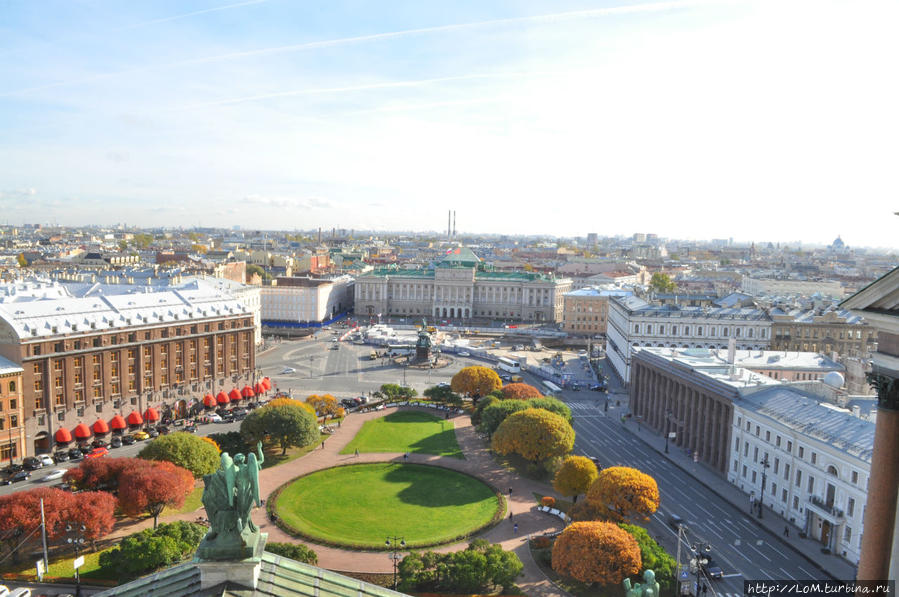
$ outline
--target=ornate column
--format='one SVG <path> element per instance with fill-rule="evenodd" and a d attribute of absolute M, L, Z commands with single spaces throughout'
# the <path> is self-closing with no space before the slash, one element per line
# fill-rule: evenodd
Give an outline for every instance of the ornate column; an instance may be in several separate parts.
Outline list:
<path fill-rule="evenodd" d="M 899 385 L 895 377 L 883 374 L 875 364 L 873 373 L 869 374 L 868 381 L 877 388 L 878 402 L 874 446 L 869 479 L 858 575 L 858 581 L 884 580 L 889 578 L 893 539 L 896 518 L 897 498 L 899 494 L 899 452 Z"/>

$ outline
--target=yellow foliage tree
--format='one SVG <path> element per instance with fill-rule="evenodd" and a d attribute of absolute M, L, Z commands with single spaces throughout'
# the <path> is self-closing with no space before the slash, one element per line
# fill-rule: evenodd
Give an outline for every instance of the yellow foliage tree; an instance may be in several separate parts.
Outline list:
<path fill-rule="evenodd" d="M 602 471 L 595 482 L 589 488 L 586 495 L 587 502 L 605 519 L 620 522 L 631 520 L 647 520 L 658 509 L 660 498 L 657 484 L 654 478 L 637 469 L 628 467 L 610 467 Z"/>
<path fill-rule="evenodd" d="M 500 454 L 515 453 L 532 462 L 539 462 L 570 453 L 574 445 L 575 433 L 571 426 L 563 417 L 543 409 L 530 408 L 513 413 L 504 419 L 492 436 L 492 449 Z"/>
<path fill-rule="evenodd" d="M 620 585 L 625 578 L 639 573 L 642 563 L 640 548 L 633 536 L 613 523 L 594 521 L 587 522 L 575 522 L 568 526 L 555 541 L 552 551 L 552 568 L 558 573 L 586 583 L 597 583 L 605 585 Z"/>
<path fill-rule="evenodd" d="M 316 414 L 313 406 L 305 402 L 285 397 L 281 397 L 269 401 L 265 406 L 268 407 L 274 407 L 286 405 L 295 406 L 300 406 L 309 412 L 314 415 Z"/>
<path fill-rule="evenodd" d="M 553 482 L 554 489 L 564 496 L 573 496 L 575 503 L 579 494 L 586 492 L 598 477 L 598 471 L 596 465 L 588 457 L 571 455 L 565 459 L 556 473 Z"/>
<path fill-rule="evenodd" d="M 329 394 L 325 394 L 323 395 L 311 395 L 306 398 L 306 403 L 310 405 L 318 416 L 328 417 L 337 415 L 340 408 L 335 397 Z"/>
<path fill-rule="evenodd" d="M 479 366 L 473 366 L 461 369 L 458 373 L 454 375 L 451 381 L 451 387 L 452 391 L 460 394 L 466 394 L 476 399 L 487 395 L 495 390 L 499 390 L 502 386 L 502 382 L 496 372 L 488 368 Z"/>
<path fill-rule="evenodd" d="M 518 382 L 520 383 L 510 383 L 503 387 L 501 391 L 504 399 L 509 399 L 526 400 L 532 398 L 542 397 L 542 393 L 535 387 L 531 385 Z"/>

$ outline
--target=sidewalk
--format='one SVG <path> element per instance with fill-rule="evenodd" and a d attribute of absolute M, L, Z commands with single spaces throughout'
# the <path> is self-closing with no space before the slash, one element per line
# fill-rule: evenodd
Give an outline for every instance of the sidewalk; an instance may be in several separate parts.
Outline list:
<path fill-rule="evenodd" d="M 669 447 L 669 454 L 664 454 L 665 438 L 644 426 L 641 432 L 635 422 L 630 422 L 622 427 L 640 438 L 646 445 L 659 453 L 660 457 L 665 458 L 696 479 L 708 489 L 743 512 L 747 512 L 749 496 L 730 483 L 723 477 L 703 463 L 694 463 L 681 448 L 674 446 Z M 822 553 L 820 543 L 812 539 L 802 539 L 798 537 L 799 529 L 793 525 L 789 525 L 791 532 L 789 538 L 782 538 L 787 543 L 821 572 L 823 579 L 830 577 L 841 580 L 853 580 L 856 576 L 855 567 L 847 561 L 837 556 Z M 766 506 L 763 519 L 747 515 L 756 524 L 772 533 L 777 537 L 782 537 L 783 529 L 790 523 Z"/>

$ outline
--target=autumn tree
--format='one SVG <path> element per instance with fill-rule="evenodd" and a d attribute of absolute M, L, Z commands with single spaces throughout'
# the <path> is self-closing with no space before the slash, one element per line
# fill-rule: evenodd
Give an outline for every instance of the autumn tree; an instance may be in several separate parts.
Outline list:
<path fill-rule="evenodd" d="M 642 565 L 640 550 L 636 540 L 628 533 L 613 523 L 594 521 L 590 522 L 573 522 L 557 537 L 552 550 L 552 569 L 559 573 L 585 583 L 598 583 L 604 585 L 620 585 L 625 578 L 639 573 Z"/>
<path fill-rule="evenodd" d="M 220 453 L 215 444 L 191 433 L 179 432 L 158 437 L 144 447 L 139 453 L 138 457 L 147 460 L 170 462 L 188 470 L 197 478 L 216 471 L 220 462 Z"/>
<path fill-rule="evenodd" d="M 502 382 L 496 372 L 488 368 L 479 366 L 471 366 L 462 369 L 454 375 L 451 381 L 451 387 L 453 391 L 457 393 L 471 396 L 475 404 L 479 398 L 487 395 L 495 390 L 499 390 L 502 386 Z"/>
<path fill-rule="evenodd" d="M 339 406 L 335 397 L 329 394 L 322 395 L 311 395 L 306 398 L 306 403 L 310 405 L 317 416 L 326 417 L 331 417 L 336 416 Z"/>
<path fill-rule="evenodd" d="M 529 408 L 538 408 L 550 411 L 560 416 L 570 424 L 572 420 L 572 415 L 570 407 L 560 400 L 550 396 L 529 399 L 527 402 Z"/>
<path fill-rule="evenodd" d="M 520 400 L 492 400 L 488 407 L 484 408 L 480 415 L 480 423 L 477 429 L 481 432 L 491 436 L 507 417 L 513 413 L 527 409 L 529 405 L 525 402 Z"/>
<path fill-rule="evenodd" d="M 285 404 L 276 406 L 267 405 L 252 412 L 241 424 L 240 430 L 245 440 L 251 445 L 263 440 L 268 436 L 274 438 L 279 444 L 282 449 L 282 456 L 290 446 L 303 447 L 317 442 L 320 436 L 317 419 L 308 409 L 298 405 Z"/>
<path fill-rule="evenodd" d="M 656 481 L 650 476 L 635 468 L 617 466 L 604 469 L 587 491 L 586 498 L 589 504 L 598 511 L 602 518 L 617 522 L 629 520 L 647 520 L 658 508 L 660 498 Z"/>
<path fill-rule="evenodd" d="M 650 288 L 657 293 L 668 293 L 676 291 L 677 287 L 676 283 L 672 280 L 669 275 L 661 272 L 655 272 L 650 279 Z"/>
<path fill-rule="evenodd" d="M 593 461 L 586 457 L 582 456 L 571 455 L 564 460 L 555 475 L 553 482 L 554 489 L 564 496 L 572 496 L 575 503 L 579 494 L 586 492 L 598 477 L 598 470 Z"/>
<path fill-rule="evenodd" d="M 269 407 L 273 407 L 285 405 L 294 406 L 298 406 L 305 409 L 312 414 L 315 415 L 315 410 L 313 406 L 306 402 L 286 397 L 280 397 L 268 401 L 265 406 Z"/>
<path fill-rule="evenodd" d="M 542 393 L 534 386 L 524 383 L 517 382 L 519 383 L 510 383 L 501 388 L 501 391 L 504 399 L 527 400 L 527 399 L 541 397 Z"/>
<path fill-rule="evenodd" d="M 126 515 L 134 517 L 147 513 L 154 518 L 154 530 L 158 522 L 158 517 L 166 506 L 181 508 L 187 495 L 194 489 L 194 477 L 188 470 L 165 461 L 156 463 L 151 467 L 144 467 L 127 470 L 119 478 L 119 506 Z"/>
<path fill-rule="evenodd" d="M 556 414 L 542 409 L 529 408 L 509 415 L 500 425 L 492 437 L 492 449 L 500 454 L 516 453 L 527 460 L 536 463 L 568 454 L 573 448 L 575 435 L 574 430 L 563 418 Z"/>
<path fill-rule="evenodd" d="M 83 460 L 78 467 L 68 470 L 63 477 L 63 480 L 79 490 L 102 490 L 114 493 L 118 490 L 120 477 L 124 471 L 136 468 L 150 466 L 148 461 L 132 458 L 119 458 L 106 457 Z"/>

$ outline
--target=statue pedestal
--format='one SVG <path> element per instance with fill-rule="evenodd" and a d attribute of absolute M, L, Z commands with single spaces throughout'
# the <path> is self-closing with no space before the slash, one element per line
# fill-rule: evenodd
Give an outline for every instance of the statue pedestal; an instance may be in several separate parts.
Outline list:
<path fill-rule="evenodd" d="M 219 545 L 220 536 L 215 541 L 209 542 L 204 538 L 197 550 L 195 560 L 201 575 L 201 589 L 204 590 L 225 582 L 232 582 L 256 590 L 261 569 L 262 556 L 267 538 L 267 533 L 258 533 L 251 534 L 252 544 L 247 546 L 240 545 L 239 550 L 232 549 L 228 542 Z M 228 553 L 247 554 L 231 557 Z"/>

